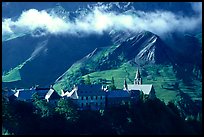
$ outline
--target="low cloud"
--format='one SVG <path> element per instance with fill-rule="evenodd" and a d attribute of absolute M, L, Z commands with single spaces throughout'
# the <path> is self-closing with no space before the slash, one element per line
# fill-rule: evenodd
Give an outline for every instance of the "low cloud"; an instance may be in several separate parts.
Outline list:
<path fill-rule="evenodd" d="M 101 34 L 106 31 L 109 31 L 113 29 L 118 30 L 127 30 L 127 29 L 135 31 L 140 30 L 147 30 L 152 32 L 158 35 L 164 35 L 165 33 L 177 31 L 184 32 L 193 30 L 200 26 L 202 21 L 202 3 L 197 3 L 193 2 L 195 3 L 191 3 L 193 9 L 194 9 L 196 16 L 190 16 L 192 17 L 187 16 L 177 15 L 171 12 L 167 11 L 161 11 L 149 12 L 137 11 L 133 14 L 134 13 L 119 13 L 112 11 L 107 11 L 103 6 L 99 7 L 96 6 L 93 10 L 86 14 L 80 15 L 76 19 L 71 21 L 70 19 L 65 18 L 52 14 L 50 14 L 44 10 L 40 11 L 36 10 L 37 9 L 32 9 L 22 12 L 21 16 L 16 20 L 7 19 L 3 19 L 2 26 L 2 36 L 4 37 L 5 35 L 14 34 L 25 32 L 33 32 L 39 30 L 38 33 L 40 32 L 44 35 L 48 34 L 48 33 L 57 35 L 62 34 L 87 34 L 96 33 Z"/>

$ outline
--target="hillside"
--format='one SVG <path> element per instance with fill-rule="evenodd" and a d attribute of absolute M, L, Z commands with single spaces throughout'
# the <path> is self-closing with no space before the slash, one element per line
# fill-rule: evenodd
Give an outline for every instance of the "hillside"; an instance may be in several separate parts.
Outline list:
<path fill-rule="evenodd" d="M 194 44 L 197 45 L 195 39 L 198 38 L 200 43 L 202 40 L 200 30 L 199 31 L 199 35 L 184 38 L 182 42 L 180 42 L 180 35 L 178 32 L 179 38 L 174 38 L 175 33 L 172 33 L 173 39 L 167 40 L 169 38 L 161 40 L 158 36 L 147 31 L 143 32 L 135 32 L 128 29 L 124 31 L 112 29 L 99 34 L 92 33 L 84 35 L 79 32 L 75 35 L 70 34 L 60 35 L 54 35 L 48 34 L 44 36 L 40 34 L 43 29 L 39 28 L 31 32 L 17 32 L 7 37 L 2 36 L 3 41 L 2 42 L 2 71 L 4 79 L 3 87 L 4 86 L 11 88 L 16 87 L 29 87 L 37 84 L 41 86 L 48 86 L 51 84 L 63 74 L 78 60 L 79 60 L 92 51 L 97 48 L 113 46 L 118 47 L 112 54 L 101 59 L 105 61 L 105 65 L 102 60 L 100 66 L 91 71 L 96 71 L 117 68 L 125 62 L 133 59 L 137 64 L 141 66 L 149 64 L 172 62 L 174 64 L 179 64 L 179 68 L 174 67 L 179 71 L 188 68 L 187 73 L 193 70 L 197 77 L 201 77 L 201 48 L 197 46 L 194 48 Z M 4 3 L 3 4 L 3 19 L 8 17 L 12 20 L 16 20 L 23 10 L 28 10 L 31 6 L 37 10 L 44 10 L 51 15 L 55 17 L 57 16 L 66 20 L 75 21 L 86 15 L 98 6 L 106 7 L 105 12 L 112 11 L 130 15 L 140 15 L 140 12 L 135 11 L 140 10 L 147 12 L 154 12 L 155 8 L 159 10 L 167 10 L 173 13 L 185 12 L 186 16 L 192 15 L 190 13 L 194 12 L 190 3 L 170 3 L 172 2 L 164 3 L 145 3 L 141 2 L 135 3 L 117 3 L 119 2 L 111 3 L 94 3 L 96 2 L 88 3 L 72 3 L 71 5 L 68 3 L 48 3 L 50 4 L 42 3 L 39 7 L 37 3 L 25 3 L 25 5 L 19 8 L 19 3 Z M 132 45 L 132 47 L 128 47 L 124 54 L 123 51 L 128 45 Z M 191 55 L 191 49 L 195 52 L 194 56 Z M 31 60 L 23 65 L 22 64 L 27 60 Z M 194 61 L 196 60 L 196 66 L 194 66 Z M 23 66 L 19 70 L 18 66 Z M 182 72 L 180 72 L 181 77 L 183 77 Z M 197 31 L 191 34 L 197 34 Z M 8 72 L 11 70 L 16 70 L 12 72 Z M 12 6 L 15 11 L 11 10 Z M 185 64 L 179 62 L 187 62 Z M 9 83 L 10 80 L 14 83 Z M 119 55 L 118 59 L 115 58 Z M 178 56 L 175 59 L 174 56 Z M 190 61 L 190 66 L 188 63 Z"/>
<path fill-rule="evenodd" d="M 67 71 L 56 80 L 54 85 L 55 91 L 56 89 L 60 95 L 61 89 L 66 90 L 71 90 L 74 84 L 80 84 L 84 82 L 89 74 L 90 79 L 93 84 L 96 83 L 109 84 L 113 76 L 114 78 L 116 87 L 119 89 L 123 88 L 124 79 L 126 78 L 128 84 L 132 84 L 135 76 L 135 72 L 138 66 L 141 72 L 144 84 L 153 84 L 156 91 L 157 97 L 167 103 L 170 101 L 175 102 L 179 106 L 181 110 L 185 109 L 185 113 L 192 114 L 192 110 L 195 110 L 196 113 L 201 111 L 193 109 L 195 105 L 197 108 L 201 108 L 202 96 L 201 97 L 202 89 L 202 81 L 198 72 L 201 73 L 198 65 L 193 64 L 190 59 L 189 62 L 181 62 L 182 58 L 181 58 L 164 43 L 162 41 L 159 37 L 149 32 L 141 32 L 136 35 L 134 33 L 134 36 L 129 33 L 113 33 L 112 38 L 114 45 L 109 47 L 97 48 L 82 59 L 73 64 Z M 183 106 L 183 103 L 188 104 L 187 107 Z M 184 69 L 187 73 L 182 73 Z M 120 39 L 113 39 L 118 38 Z"/>
<path fill-rule="evenodd" d="M 106 35 L 104 36 L 89 35 L 89 36 L 81 38 L 82 37 L 65 36 L 67 37 L 50 36 L 45 38 L 41 38 L 37 40 L 36 38 L 28 38 L 23 37 L 8 41 L 3 42 L 3 63 L 4 63 L 2 71 L 5 71 L 3 77 L 9 77 L 8 74 L 13 72 L 9 72 L 9 68 L 14 68 L 11 70 L 19 70 L 21 78 L 21 82 L 20 80 L 17 85 L 20 87 L 30 87 L 36 84 L 42 86 L 46 86 L 52 83 L 62 74 L 75 62 L 93 50 L 97 47 L 103 46 L 105 45 L 109 45 L 110 41 Z M 10 83 L 3 81 L 4 86 L 13 87 Z M 23 65 L 22 65 L 26 60 L 30 60 Z M 17 65 L 21 65 L 23 67 L 18 68 Z M 19 78 L 15 78 L 10 81 L 13 81 Z M 87 41 L 87 39 L 91 39 L 91 41 Z M 32 44 L 27 44 L 31 42 L 32 40 Z M 14 45 L 15 42 L 18 45 Z"/>
<path fill-rule="evenodd" d="M 109 47 L 98 48 L 93 51 L 85 57 L 74 64 L 61 76 L 57 79 L 54 86 L 56 90 L 60 91 L 60 85 L 63 87 L 61 88 L 66 90 L 72 88 L 73 84 L 77 81 L 80 82 L 81 76 L 94 72 L 113 69 L 119 68 L 122 64 L 126 62 L 131 60 L 135 63 L 140 66 L 142 66 L 146 64 L 158 64 L 162 63 L 163 64 L 167 64 L 171 63 L 171 62 L 166 52 L 168 48 L 169 47 L 165 47 L 165 44 L 161 41 L 159 37 L 150 32 L 142 31 L 143 32 L 135 33 L 130 32 L 116 33 L 111 33 L 112 40 L 115 45 L 113 45 Z"/>

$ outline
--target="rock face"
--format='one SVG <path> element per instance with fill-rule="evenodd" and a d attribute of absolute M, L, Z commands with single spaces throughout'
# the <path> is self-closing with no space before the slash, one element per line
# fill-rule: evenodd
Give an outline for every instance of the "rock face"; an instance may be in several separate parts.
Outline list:
<path fill-rule="evenodd" d="M 168 48 L 162 40 L 156 35 L 150 32 L 146 31 L 140 31 L 142 32 L 134 33 L 136 34 L 130 32 L 128 33 L 111 33 L 111 34 L 113 41 L 116 45 L 119 44 L 118 48 L 114 51 L 119 53 L 123 53 L 126 59 L 128 60 L 132 60 L 139 65 L 151 64 L 158 63 L 158 64 L 163 63 L 170 63 L 170 60 L 167 52 Z"/>

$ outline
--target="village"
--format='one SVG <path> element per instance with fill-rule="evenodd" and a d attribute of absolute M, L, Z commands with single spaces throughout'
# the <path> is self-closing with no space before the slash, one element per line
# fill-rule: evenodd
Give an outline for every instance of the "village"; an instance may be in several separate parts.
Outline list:
<path fill-rule="evenodd" d="M 32 102 L 32 98 L 34 94 L 38 95 L 40 99 L 45 100 L 54 106 L 56 106 L 57 102 L 60 98 L 65 99 L 70 99 L 72 100 L 74 104 L 76 104 L 78 110 L 99 110 L 107 108 L 110 108 L 114 106 L 118 106 L 121 104 L 128 104 L 128 102 L 135 103 L 136 103 L 144 98 L 147 99 L 153 100 L 156 98 L 155 91 L 153 85 L 149 84 L 143 84 L 139 69 L 137 69 L 135 77 L 134 82 L 133 84 L 127 84 L 126 79 L 124 79 L 124 87 L 123 89 L 119 89 L 109 90 L 108 85 L 105 86 L 105 87 L 101 84 L 88 84 L 74 85 L 72 90 L 71 91 L 67 91 L 61 90 L 61 94 L 60 95 L 53 89 L 52 85 L 48 88 L 41 88 L 37 87 L 28 89 L 12 89 L 7 91 L 3 91 L 2 94 L 5 97 L 10 100 L 16 100 L 28 102 Z"/>

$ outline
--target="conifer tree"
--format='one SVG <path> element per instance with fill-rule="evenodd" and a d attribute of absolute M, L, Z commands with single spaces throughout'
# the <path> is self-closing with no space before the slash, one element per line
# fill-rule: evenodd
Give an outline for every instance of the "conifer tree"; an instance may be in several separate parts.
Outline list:
<path fill-rule="evenodd" d="M 114 80 L 114 77 L 112 77 L 111 81 L 110 90 L 115 90 L 116 88 Z"/>
<path fill-rule="evenodd" d="M 88 74 L 84 82 L 86 84 L 91 84 L 90 77 Z"/>

